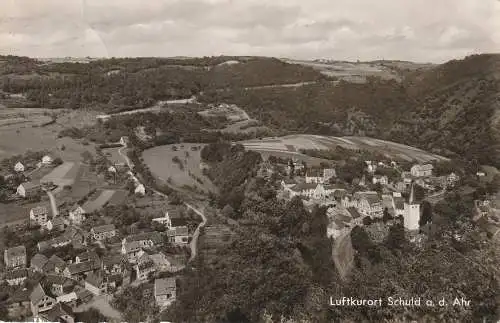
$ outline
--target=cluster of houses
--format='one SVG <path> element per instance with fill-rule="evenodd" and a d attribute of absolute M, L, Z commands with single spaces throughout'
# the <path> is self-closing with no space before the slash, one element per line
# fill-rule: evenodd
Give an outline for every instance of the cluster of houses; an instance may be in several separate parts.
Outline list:
<path fill-rule="evenodd" d="M 475 200 L 474 203 L 475 206 L 474 211 L 474 215 L 473 219 L 477 224 L 480 227 L 493 239 L 500 241 L 500 194 L 484 200 Z"/>
<path fill-rule="evenodd" d="M 393 161 L 389 166 L 381 162 L 366 161 L 365 173 L 359 175 L 362 179 L 356 182 L 358 190 L 350 193 L 346 190 L 335 185 L 336 172 L 335 168 L 303 168 L 303 164 L 296 162 L 289 163 L 286 173 L 291 175 L 291 170 L 294 169 L 294 176 L 281 180 L 281 190 L 285 198 L 301 197 L 306 205 L 316 204 L 328 207 L 328 213 L 331 219 L 329 235 L 337 236 L 357 225 L 362 225 L 364 218 L 376 219 L 382 218 L 385 212 L 393 217 L 402 217 L 405 228 L 411 232 L 419 231 L 420 209 L 420 204 L 415 200 L 414 187 L 419 186 L 426 191 L 435 192 L 437 186 L 443 190 L 448 187 L 453 187 L 461 178 L 454 173 L 444 176 L 433 176 L 433 164 L 414 164 L 409 171 L 400 171 L 398 165 Z M 400 180 L 390 179 L 376 170 L 382 168 L 391 168 L 397 170 L 401 175 Z M 261 177 L 269 178 L 272 170 L 268 162 L 264 162 L 258 173 Z M 366 175 L 371 176 L 371 184 L 381 186 L 383 191 L 365 190 L 369 185 L 366 180 Z M 359 188 L 366 188 L 360 191 Z M 407 198 L 402 197 L 407 194 Z"/>
<path fill-rule="evenodd" d="M 85 251 L 80 253 L 73 259 L 66 261 L 55 255 L 48 258 L 43 253 L 38 253 L 32 257 L 28 265 L 26 248 L 22 245 L 5 250 L 4 259 L 6 270 L 5 281 L 11 286 L 18 286 L 18 289 L 7 302 L 7 309 L 10 317 L 32 317 L 37 321 L 45 321 L 74 322 L 73 310 L 77 307 L 90 301 L 93 297 L 114 292 L 129 280 L 130 275 L 126 266 L 126 259 L 120 254 L 100 257 L 95 251 Z M 175 278 L 158 279 L 154 280 L 154 296 L 157 306 L 163 308 L 171 304 L 176 299 L 176 283 Z M 159 252 L 153 259 L 161 258 L 161 271 L 167 271 L 171 269 L 169 259 Z M 145 254 L 138 259 L 146 261 Z M 26 280 L 30 280 L 31 284 L 25 284 Z"/>
<path fill-rule="evenodd" d="M 61 223 L 55 218 L 50 218 L 45 207 L 38 207 L 31 210 L 30 219 L 45 229 L 60 233 L 47 240 L 39 241 L 36 245 L 35 255 L 28 260 L 26 246 L 18 246 L 6 249 L 4 253 L 5 270 L 4 281 L 18 290 L 6 304 L 11 317 L 27 317 L 31 315 L 35 318 L 59 321 L 63 315 L 72 317 L 72 309 L 90 301 L 93 297 L 116 292 L 120 287 L 129 284 L 133 281 L 137 283 L 145 283 L 160 273 L 169 272 L 174 273 L 184 268 L 186 260 L 186 254 L 169 254 L 164 252 L 166 245 L 187 246 L 190 242 L 187 221 L 173 210 L 164 213 L 162 217 L 152 219 L 152 226 L 164 226 L 165 230 L 159 231 L 142 232 L 121 237 L 119 231 L 112 223 L 92 227 L 88 232 L 80 227 L 85 213 L 80 210 Z M 157 306 L 164 308 L 172 303 L 176 296 L 175 278 L 156 279 L 154 283 L 154 296 Z M 65 254 L 63 250 L 72 250 L 72 254 Z M 96 252 L 100 249 L 101 256 Z"/>

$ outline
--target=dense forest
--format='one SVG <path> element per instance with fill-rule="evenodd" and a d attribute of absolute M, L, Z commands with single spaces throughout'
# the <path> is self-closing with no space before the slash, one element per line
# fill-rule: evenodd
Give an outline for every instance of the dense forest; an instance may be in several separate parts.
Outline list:
<path fill-rule="evenodd" d="M 445 200 L 433 207 L 426 205 L 426 216 L 429 223 L 428 239 L 418 248 L 407 240 L 402 224 L 395 222 L 382 242 L 375 242 L 367 233 L 371 225 L 353 228 L 351 235 L 352 243 L 356 251 L 355 266 L 347 281 L 340 280 L 332 260 L 332 241 L 326 235 L 328 221 L 325 208 L 316 207 L 309 213 L 297 197 L 286 203 L 270 193 L 264 179 L 249 176 L 257 161 L 240 147 L 224 143 L 208 145 L 202 152 L 204 160 L 211 165 L 210 173 L 216 183 L 224 187 L 235 187 L 233 191 L 222 191 L 222 201 L 231 205 L 230 217 L 237 221 L 235 238 L 230 245 L 212 254 L 201 253 L 194 265 L 180 281 L 179 301 L 162 315 L 162 319 L 175 321 L 218 322 L 345 322 L 422 321 L 459 322 L 491 321 L 499 314 L 496 300 L 500 297 L 498 275 L 481 264 L 482 257 L 489 257 L 485 239 L 470 222 L 473 201 L 471 197 L 453 192 L 448 193 Z M 437 302 L 444 298 L 449 305 L 442 307 L 393 307 L 389 306 L 356 308 L 329 306 L 329 297 L 340 298 L 344 296 L 365 299 L 381 298 L 385 301 L 388 297 L 415 298 Z M 463 297 L 472 302 L 470 307 L 452 306 L 455 297 Z M 231 204 L 235 199 L 240 206 Z"/>

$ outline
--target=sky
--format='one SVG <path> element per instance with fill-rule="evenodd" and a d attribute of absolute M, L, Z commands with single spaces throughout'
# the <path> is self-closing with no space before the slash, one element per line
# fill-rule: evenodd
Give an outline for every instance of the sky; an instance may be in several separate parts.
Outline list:
<path fill-rule="evenodd" d="M 308 59 L 362 60 L 393 59 L 438 63 L 475 53 L 500 52 L 500 0 L 124 0 L 3 0 L 0 12 L 0 53 L 36 57 L 74 57 L 199 56 L 228 55 L 269 56 Z"/>

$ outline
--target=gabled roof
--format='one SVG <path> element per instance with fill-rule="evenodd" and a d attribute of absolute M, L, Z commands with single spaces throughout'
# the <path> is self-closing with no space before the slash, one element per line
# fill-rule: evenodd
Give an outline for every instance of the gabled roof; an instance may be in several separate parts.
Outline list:
<path fill-rule="evenodd" d="M 97 273 L 90 273 L 85 280 L 85 282 L 90 284 L 91 285 L 99 288 L 103 282 L 104 280 L 104 273 L 100 271 Z"/>
<path fill-rule="evenodd" d="M 38 206 L 36 207 L 31 209 L 31 210 L 35 217 L 36 216 L 42 215 L 44 214 L 48 214 L 48 209 L 44 206 Z"/>
<path fill-rule="evenodd" d="M 40 283 L 37 283 L 37 284 L 33 290 L 30 295 L 30 299 L 31 303 L 35 305 L 39 303 L 43 298 L 47 296 Z"/>
<path fill-rule="evenodd" d="M 160 243 L 162 242 L 162 238 L 161 233 L 154 231 L 150 232 L 145 232 L 133 235 L 128 236 L 125 238 L 125 242 L 129 243 L 133 241 L 145 241 L 150 240 L 155 244 Z"/>
<path fill-rule="evenodd" d="M 301 184 L 297 184 L 291 187 L 290 189 L 296 192 L 300 192 L 305 190 L 316 189 L 317 186 L 321 184 L 313 183 L 299 183 Z"/>
<path fill-rule="evenodd" d="M 173 229 L 167 231 L 167 236 L 187 236 L 188 234 L 188 227 L 186 226 L 180 226 L 182 227 L 177 227 Z"/>
<path fill-rule="evenodd" d="M 66 267 L 66 262 L 56 255 L 52 255 L 48 260 L 43 269 L 45 273 L 46 272 L 50 272 L 54 270 L 55 268 L 59 268 L 62 269 Z"/>
<path fill-rule="evenodd" d="M 20 183 L 20 187 L 22 185 L 23 186 L 25 190 L 29 190 L 39 188 L 40 186 L 40 184 L 36 184 L 32 182 L 25 182 L 21 184 Z"/>
<path fill-rule="evenodd" d="M 48 259 L 45 255 L 38 253 L 32 257 L 31 262 L 30 262 L 32 267 L 36 267 L 41 269 L 45 266 L 48 261 Z"/>
<path fill-rule="evenodd" d="M 401 210 L 404 209 L 404 205 L 405 199 L 403 197 L 399 196 L 393 196 L 393 198 L 395 209 Z"/>
<path fill-rule="evenodd" d="M 97 268 L 93 261 L 86 261 L 79 263 L 75 263 L 68 265 L 67 269 L 71 275 L 79 274 L 87 272 L 92 271 Z"/>
<path fill-rule="evenodd" d="M 101 233 L 108 232 L 116 230 L 115 225 L 113 224 L 107 224 L 105 225 L 94 227 L 92 229 L 94 233 Z"/>
<path fill-rule="evenodd" d="M 20 245 L 20 246 L 13 247 L 6 250 L 5 253 L 9 258 L 17 257 L 22 256 L 26 256 L 26 249 L 24 245 Z"/>
<path fill-rule="evenodd" d="M 121 255 L 112 255 L 108 256 L 102 257 L 102 260 L 103 266 L 108 266 L 122 263 L 123 259 Z"/>
<path fill-rule="evenodd" d="M 57 217 L 50 220 L 50 222 L 51 222 L 53 226 L 57 226 L 64 225 L 65 223 L 64 218 L 61 217 Z"/>
<path fill-rule="evenodd" d="M 353 207 L 349 207 L 348 209 L 347 207 L 347 210 L 353 219 L 357 219 L 357 218 L 361 217 L 361 215 L 357 210 L 357 209 Z"/>
<path fill-rule="evenodd" d="M 306 173 L 306 177 L 323 177 L 323 169 L 317 168 L 310 168 L 312 169 L 308 169 Z"/>
<path fill-rule="evenodd" d="M 433 165 L 431 164 L 423 164 L 421 165 L 414 165 L 413 167 L 417 168 L 419 170 L 423 171 L 427 170 L 431 170 L 433 169 Z"/>
<path fill-rule="evenodd" d="M 57 303 L 49 310 L 45 312 L 39 314 L 40 316 L 44 318 L 49 322 L 61 322 L 61 318 L 65 316 L 69 316 L 73 317 L 73 313 L 72 309 L 68 305 L 61 303 Z"/>
<path fill-rule="evenodd" d="M 176 290 L 176 282 L 175 278 L 169 277 L 170 278 L 156 279 L 155 278 L 154 289 L 155 296 L 166 295 L 164 294 L 170 293 L 174 290 Z"/>
<path fill-rule="evenodd" d="M 31 291 L 27 288 L 24 287 L 19 289 L 14 292 L 9 300 L 9 303 L 16 303 L 28 301 L 30 300 Z"/>

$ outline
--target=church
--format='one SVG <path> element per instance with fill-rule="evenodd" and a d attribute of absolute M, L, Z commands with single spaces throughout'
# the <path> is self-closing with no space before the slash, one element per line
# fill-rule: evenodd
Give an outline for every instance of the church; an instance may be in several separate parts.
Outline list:
<path fill-rule="evenodd" d="M 404 219 L 404 227 L 409 231 L 414 231 L 419 230 L 420 212 L 420 204 L 415 201 L 414 188 L 414 182 L 411 185 L 411 191 L 410 196 L 408 201 L 404 203 L 404 211 L 403 215 Z"/>

